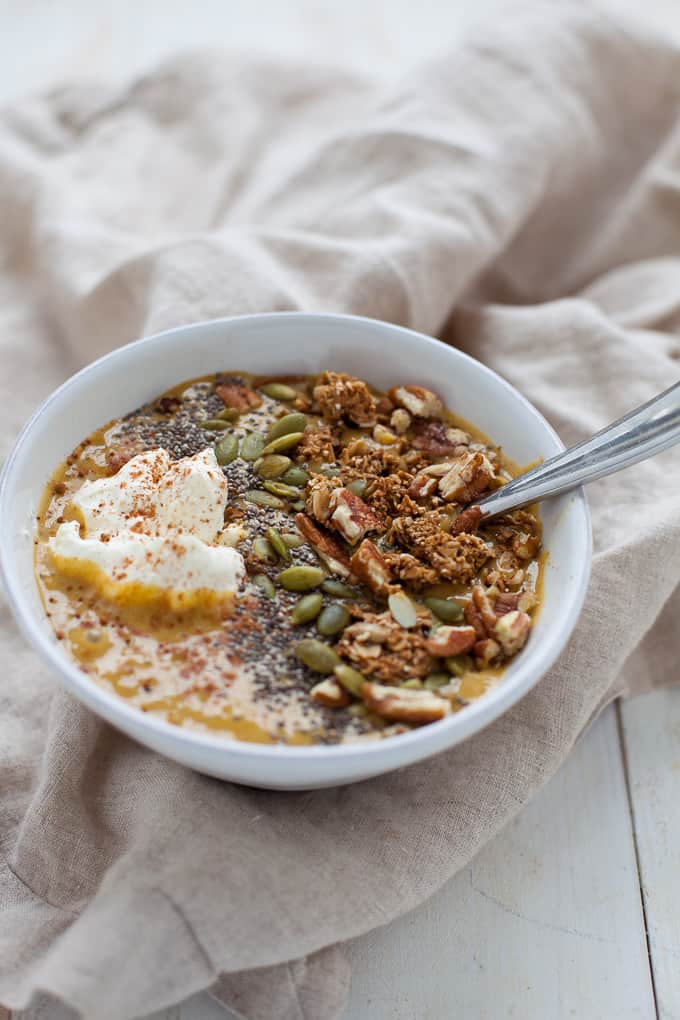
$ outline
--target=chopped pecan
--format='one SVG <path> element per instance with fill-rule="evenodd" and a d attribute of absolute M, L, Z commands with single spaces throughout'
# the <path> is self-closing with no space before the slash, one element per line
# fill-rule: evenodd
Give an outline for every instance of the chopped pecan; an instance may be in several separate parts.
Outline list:
<path fill-rule="evenodd" d="M 474 651 L 478 666 L 483 668 L 488 666 L 501 654 L 501 647 L 493 638 L 485 638 L 476 642 L 474 646 Z"/>
<path fill-rule="evenodd" d="M 435 494 L 438 488 L 438 479 L 421 471 L 413 479 L 408 491 L 408 495 L 413 499 L 422 501 Z"/>
<path fill-rule="evenodd" d="M 322 475 L 316 475 L 309 480 L 307 487 L 306 509 L 309 514 L 321 523 L 325 523 L 329 520 L 331 513 L 330 501 L 332 495 L 339 483 Z"/>
<path fill-rule="evenodd" d="M 384 552 L 384 558 L 392 575 L 416 589 L 435 584 L 440 577 L 433 568 L 425 564 L 409 553 L 393 552 Z"/>
<path fill-rule="evenodd" d="M 495 625 L 494 636 L 500 644 L 506 656 L 511 656 L 517 653 L 526 643 L 531 626 L 531 620 L 527 613 L 514 610 L 500 617 Z"/>
<path fill-rule="evenodd" d="M 471 506 L 462 511 L 454 521 L 452 532 L 455 535 L 463 533 L 471 533 L 477 530 L 480 524 L 482 516 L 482 512 L 479 506 Z"/>
<path fill-rule="evenodd" d="M 365 382 L 347 374 L 325 371 L 319 378 L 313 390 L 313 396 L 324 416 L 333 421 L 338 421 L 344 418 L 362 427 L 372 427 L 376 422 L 376 402 Z"/>
<path fill-rule="evenodd" d="M 367 532 L 381 530 L 381 521 L 368 504 L 361 498 L 345 488 L 337 488 L 332 491 L 328 503 L 328 508 L 330 516 L 330 523 L 351 545 L 355 545 L 364 537 Z"/>
<path fill-rule="evenodd" d="M 336 452 L 335 448 L 336 438 L 328 425 L 315 428 L 307 428 L 296 448 L 295 453 L 296 459 L 302 461 L 311 461 L 318 460 L 333 463 L 336 459 Z"/>
<path fill-rule="evenodd" d="M 482 617 L 477 607 L 472 599 L 467 602 L 464 608 L 464 614 L 466 623 L 474 628 L 476 634 L 478 639 L 481 640 L 488 638 L 488 633 Z"/>
<path fill-rule="evenodd" d="M 261 405 L 262 399 L 259 394 L 242 383 L 234 380 L 226 380 L 216 385 L 215 390 L 222 400 L 225 406 L 241 411 L 246 411 Z"/>
<path fill-rule="evenodd" d="M 351 557 L 350 561 L 351 571 L 375 593 L 379 595 L 387 595 L 393 588 L 388 566 L 384 558 L 372 541 L 365 539 Z"/>
<path fill-rule="evenodd" d="M 413 677 L 421 678 L 431 671 L 433 661 L 426 648 L 422 632 L 423 626 L 420 618 L 416 627 L 409 629 L 402 628 L 387 611 L 379 614 L 354 609 L 359 619 L 346 628 L 335 648 L 338 654 L 363 673 L 387 681 L 403 680 Z"/>
<path fill-rule="evenodd" d="M 517 609 L 520 598 L 520 593 L 501 592 L 494 604 L 494 610 L 497 615 L 503 615 Z"/>
<path fill-rule="evenodd" d="M 430 723 L 443 718 L 451 711 L 450 703 L 429 690 L 416 690 L 393 687 L 365 681 L 362 687 L 362 696 L 367 707 L 384 718 L 391 720 L 405 722 L 415 725 Z"/>
<path fill-rule="evenodd" d="M 468 651 L 476 644 L 477 636 L 474 628 L 470 626 L 440 626 L 426 641 L 427 651 L 432 655 L 438 657 L 445 657 L 460 654 Z"/>
<path fill-rule="evenodd" d="M 459 429 L 448 426 L 441 420 L 420 420 L 414 424 L 412 444 L 415 448 L 423 450 L 429 458 L 434 459 L 453 455 L 461 447 L 465 447 L 470 441 L 470 436 Z"/>
<path fill-rule="evenodd" d="M 301 535 L 314 549 L 326 564 L 331 572 L 343 578 L 349 578 L 352 574 L 349 558 L 339 543 L 329 534 L 317 526 L 311 518 L 301 512 L 295 516 L 295 523 Z"/>
<path fill-rule="evenodd" d="M 389 396 L 398 406 L 405 408 L 412 416 L 420 418 L 430 418 L 440 414 L 443 410 L 443 404 L 437 395 L 424 387 L 413 385 L 394 387 L 389 390 Z"/>
<path fill-rule="evenodd" d="M 344 707 L 349 704 L 349 696 L 347 692 L 335 678 L 327 678 L 318 683 L 311 689 L 310 693 L 311 697 L 322 704 L 327 707 L 335 708 Z"/>
<path fill-rule="evenodd" d="M 448 472 L 440 481 L 439 490 L 446 501 L 469 502 L 488 488 L 494 477 L 494 469 L 487 457 L 481 452 L 468 452 L 458 458 Z"/>
<path fill-rule="evenodd" d="M 492 605 L 489 597 L 483 587 L 479 582 L 472 586 L 471 597 L 472 601 L 476 607 L 488 631 L 492 631 L 496 624 L 497 616 Z"/>

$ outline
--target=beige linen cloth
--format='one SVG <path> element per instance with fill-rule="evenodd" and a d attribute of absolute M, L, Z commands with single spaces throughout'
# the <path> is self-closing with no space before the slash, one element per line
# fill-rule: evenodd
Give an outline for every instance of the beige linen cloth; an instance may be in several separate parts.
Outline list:
<path fill-rule="evenodd" d="M 585 437 L 680 377 L 680 54 L 669 44 L 583 4 L 541 3 L 506 12 L 389 88 L 333 70 L 195 55 L 173 60 L 141 80 L 117 89 L 82 83 L 10 108 L 0 118 L 0 227 L 4 266 L 0 280 L 1 434 L 4 451 L 34 406 L 70 372 L 116 345 L 161 328 L 220 315 L 280 309 L 339 310 L 380 317 L 440 336 L 493 366 L 541 409 L 567 443 Z M 128 741 L 61 692 L 19 636 L 4 602 L 0 603 L 3 679 L 0 694 L 0 1001 L 17 1009 L 55 997 L 86 1017 L 123 1020 L 163 1007 L 208 986 L 247 1020 L 325 1020 L 341 1013 L 349 977 L 341 943 L 410 909 L 434 892 L 515 814 L 555 771 L 591 718 L 611 697 L 672 681 L 677 676 L 680 560 L 680 458 L 671 452 L 590 488 L 596 555 L 587 603 L 575 634 L 555 668 L 511 712 L 461 746 L 400 772 L 346 788 L 291 794 L 256 791 L 200 777 Z M 417 377 L 417 365 L 403 365 L 404 378 Z"/>

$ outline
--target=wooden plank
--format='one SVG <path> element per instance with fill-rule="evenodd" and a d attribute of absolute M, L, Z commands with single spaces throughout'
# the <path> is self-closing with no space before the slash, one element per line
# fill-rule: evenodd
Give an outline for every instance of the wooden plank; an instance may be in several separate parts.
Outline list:
<path fill-rule="evenodd" d="M 614 709 L 608 709 L 585 737 L 550 784 L 497 839 L 423 907 L 386 928 L 355 941 L 351 947 L 354 981 L 345 1020 L 411 1020 L 414 1016 L 440 1018 L 455 1016 L 494 1020 L 501 1016 L 531 1020 L 572 1016 L 592 1020 L 649 1020 L 655 1012 L 643 924 L 634 846 Z"/>
<path fill-rule="evenodd" d="M 680 777 L 680 689 L 674 688 L 644 695 L 623 704 L 620 711 L 646 918 L 647 930 L 659 1020 L 678 1020 L 680 1013 L 680 814 L 678 808 L 678 793 Z"/>

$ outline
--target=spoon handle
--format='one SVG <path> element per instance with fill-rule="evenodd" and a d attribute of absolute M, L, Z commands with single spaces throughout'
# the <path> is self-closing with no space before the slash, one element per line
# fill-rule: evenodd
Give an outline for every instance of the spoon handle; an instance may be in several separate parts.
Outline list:
<path fill-rule="evenodd" d="M 655 455 L 680 441 L 680 381 L 662 393 L 589 438 L 546 461 L 514 479 L 479 502 L 483 519 L 498 515 L 562 493 L 615 472 Z"/>

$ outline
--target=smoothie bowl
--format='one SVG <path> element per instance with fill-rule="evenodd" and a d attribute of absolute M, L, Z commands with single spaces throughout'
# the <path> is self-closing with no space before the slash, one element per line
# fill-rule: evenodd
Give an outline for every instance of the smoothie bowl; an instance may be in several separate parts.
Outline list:
<path fill-rule="evenodd" d="M 283 313 L 220 320 L 175 329 L 121 348 L 77 374 L 48 399 L 22 432 L 5 466 L 0 490 L 1 562 L 10 604 L 23 631 L 70 692 L 119 729 L 165 755 L 213 776 L 271 788 L 310 788 L 360 780 L 421 759 L 471 735 L 507 709 L 545 673 L 572 631 L 585 594 L 591 557 L 589 517 L 582 492 L 481 525 L 473 503 L 527 465 L 562 449 L 558 438 L 534 408 L 500 377 L 454 349 L 398 326 L 347 316 Z"/>

